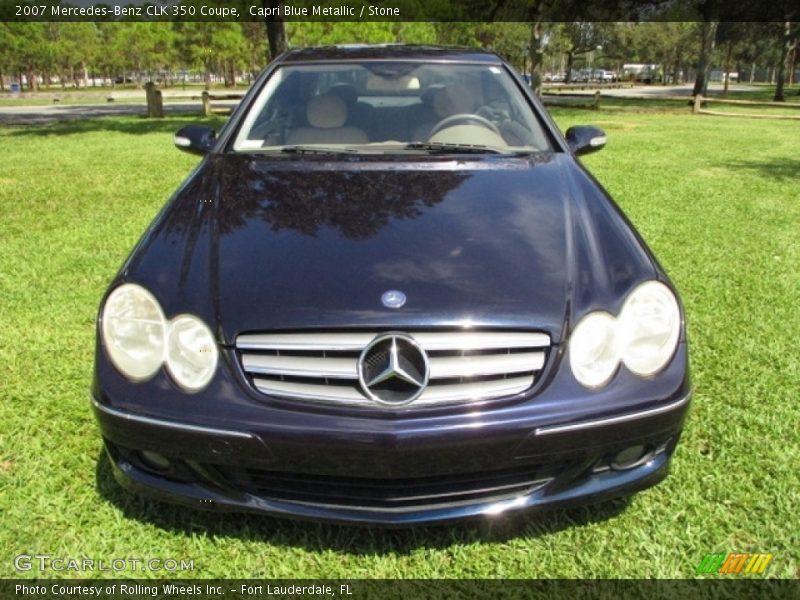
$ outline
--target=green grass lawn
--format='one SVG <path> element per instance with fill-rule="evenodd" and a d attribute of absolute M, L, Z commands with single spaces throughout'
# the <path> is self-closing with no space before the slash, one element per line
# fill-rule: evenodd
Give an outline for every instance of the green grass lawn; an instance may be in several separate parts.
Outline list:
<path fill-rule="evenodd" d="M 195 569 L 184 577 L 611 577 L 690 578 L 706 552 L 769 552 L 775 555 L 766 575 L 800 578 L 798 539 L 800 528 L 800 308 L 800 156 L 795 124 L 671 113 L 638 113 L 553 109 L 562 128 L 589 120 L 608 131 L 608 147 L 584 160 L 633 221 L 681 290 L 688 317 L 696 397 L 670 475 L 663 483 L 625 502 L 491 521 L 397 531 L 292 522 L 254 516 L 207 514 L 147 501 L 122 492 L 112 480 L 89 405 L 96 309 L 107 283 L 154 215 L 197 161 L 172 147 L 172 132 L 188 120 L 109 119 L 0 129 L 0 530 L 0 577 L 42 576 L 37 570 L 16 574 L 11 559 L 21 553 L 94 558 L 156 557 L 194 560 Z"/>
<path fill-rule="evenodd" d="M 725 104 L 714 102 L 705 102 L 703 108 L 711 111 L 715 111 L 723 113 L 731 113 L 735 115 L 760 115 L 772 117 L 779 116 L 791 117 L 794 119 L 800 119 L 800 103 L 787 103 L 787 106 L 761 106 L 730 104 Z"/>

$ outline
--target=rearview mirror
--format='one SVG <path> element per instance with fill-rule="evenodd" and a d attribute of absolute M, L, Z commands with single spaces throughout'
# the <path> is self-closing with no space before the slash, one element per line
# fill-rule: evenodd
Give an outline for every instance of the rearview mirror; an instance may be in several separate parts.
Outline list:
<path fill-rule="evenodd" d="M 593 126 L 576 126 L 568 129 L 566 133 L 566 139 L 571 150 L 576 155 L 585 155 L 600 150 L 605 146 L 607 139 L 605 132 L 601 129 Z"/>
<path fill-rule="evenodd" d="M 174 136 L 174 143 L 177 148 L 181 150 L 189 153 L 202 155 L 207 153 L 213 145 L 216 137 L 215 131 L 209 127 L 197 125 L 190 125 L 180 129 Z"/>

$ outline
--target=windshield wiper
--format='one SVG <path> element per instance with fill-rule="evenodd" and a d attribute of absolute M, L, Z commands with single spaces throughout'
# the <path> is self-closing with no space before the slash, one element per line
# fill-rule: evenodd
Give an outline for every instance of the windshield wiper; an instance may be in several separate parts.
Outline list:
<path fill-rule="evenodd" d="M 425 150 L 431 153 L 454 154 L 484 154 L 488 153 L 495 154 L 502 154 L 501 150 L 487 146 L 479 145 L 455 143 L 433 142 L 413 142 L 404 146 L 404 149 L 411 150 Z"/>
<path fill-rule="evenodd" d="M 290 154 L 357 154 L 361 152 L 354 148 L 327 147 L 315 146 L 294 145 L 292 146 L 281 147 L 280 152 Z"/>

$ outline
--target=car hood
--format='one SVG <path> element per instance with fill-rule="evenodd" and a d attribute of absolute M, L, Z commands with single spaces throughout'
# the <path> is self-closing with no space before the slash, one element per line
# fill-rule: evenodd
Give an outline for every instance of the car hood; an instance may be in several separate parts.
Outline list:
<path fill-rule="evenodd" d="M 529 157 L 436 158 L 387 160 L 264 157 L 237 155 L 208 156 L 164 209 L 124 267 L 120 278 L 141 282 L 157 295 L 168 317 L 183 312 L 197 313 L 211 323 L 223 343 L 231 343 L 239 333 L 270 330 L 346 328 L 414 329 L 438 326 L 498 327 L 547 331 L 557 343 L 574 311 L 614 302 L 620 291 L 654 272 L 651 259 L 618 211 L 598 186 L 568 154 L 545 153 Z M 402 308 L 384 307 L 381 298 L 390 289 L 406 295 Z"/>

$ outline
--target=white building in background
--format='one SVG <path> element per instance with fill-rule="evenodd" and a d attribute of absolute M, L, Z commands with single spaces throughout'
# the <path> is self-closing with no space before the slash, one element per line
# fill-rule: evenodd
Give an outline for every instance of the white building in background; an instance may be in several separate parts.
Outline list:
<path fill-rule="evenodd" d="M 623 65 L 622 72 L 622 79 L 649 82 L 660 80 L 661 75 L 660 70 L 660 65 L 653 64 L 629 63 Z"/>

